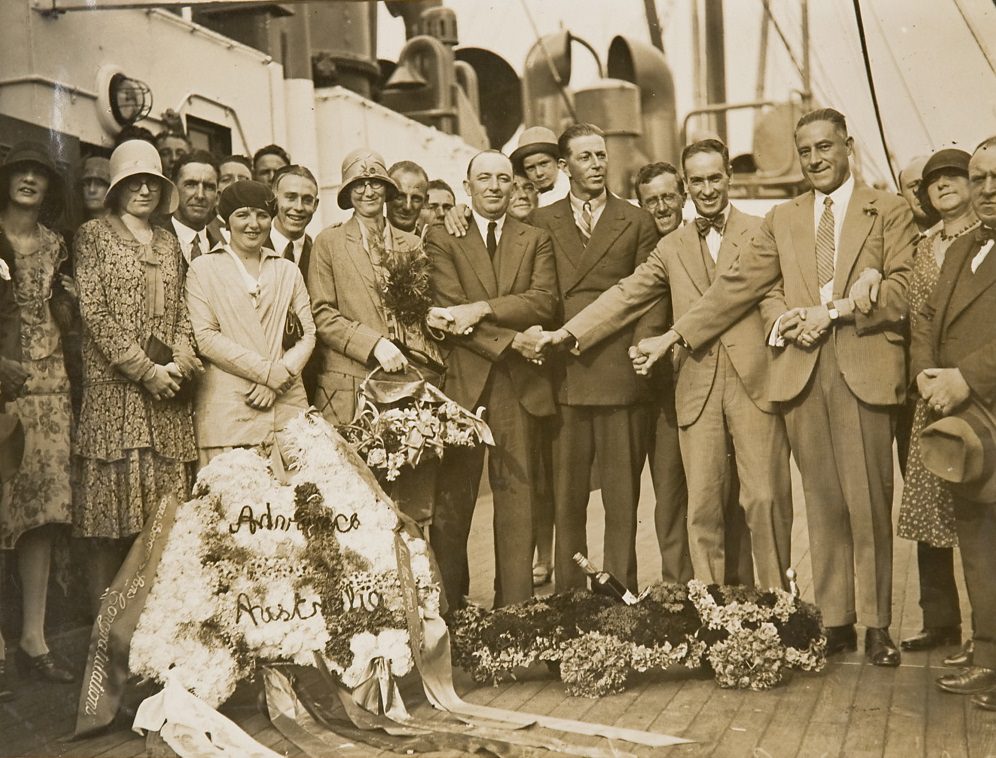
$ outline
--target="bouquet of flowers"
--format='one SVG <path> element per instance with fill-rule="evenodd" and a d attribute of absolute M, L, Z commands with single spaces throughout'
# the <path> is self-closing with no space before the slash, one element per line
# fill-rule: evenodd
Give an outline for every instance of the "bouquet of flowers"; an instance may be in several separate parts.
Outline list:
<path fill-rule="evenodd" d="M 782 590 L 761 591 L 739 587 L 708 586 L 693 580 L 688 586 L 658 583 L 647 590 L 636 605 L 622 605 L 604 596 L 577 591 L 532 600 L 490 612 L 474 606 L 456 612 L 450 620 L 455 661 L 480 682 L 495 682 L 514 677 L 514 668 L 544 661 L 558 672 L 569 694 L 593 697 L 624 690 L 632 675 L 653 671 L 660 672 L 678 664 L 693 669 L 708 663 L 721 687 L 765 689 L 778 685 L 788 669 L 819 671 L 825 663 L 825 644 L 819 610 Z"/>
<path fill-rule="evenodd" d="M 388 482 L 396 481 L 405 466 L 415 470 L 423 461 L 443 458 L 446 447 L 472 447 L 482 443 L 493 444 L 491 431 L 481 417 L 483 408 L 475 414 L 463 408 L 433 385 L 421 379 L 405 384 L 376 385 L 372 372 L 360 387 L 356 414 L 350 424 L 339 428 L 340 432 L 373 471 Z"/>

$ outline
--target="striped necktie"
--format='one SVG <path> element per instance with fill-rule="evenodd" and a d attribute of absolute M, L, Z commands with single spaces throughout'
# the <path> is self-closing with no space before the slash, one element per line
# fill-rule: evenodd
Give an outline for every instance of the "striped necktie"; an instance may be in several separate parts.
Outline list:
<path fill-rule="evenodd" d="M 593 216 L 590 202 L 585 202 L 582 207 L 582 211 L 580 215 L 578 225 L 582 235 L 584 243 L 587 244 L 591 237 L 592 233 L 592 224 Z"/>
<path fill-rule="evenodd" d="M 192 240 L 190 251 L 190 260 L 192 261 L 203 253 L 200 243 L 200 234 L 196 232 Z"/>
<path fill-rule="evenodd" d="M 828 195 L 824 200 L 824 210 L 818 223 L 816 235 L 816 259 L 819 287 L 821 288 L 834 279 L 834 263 L 835 249 L 834 230 L 835 222 L 832 207 L 833 201 Z"/>

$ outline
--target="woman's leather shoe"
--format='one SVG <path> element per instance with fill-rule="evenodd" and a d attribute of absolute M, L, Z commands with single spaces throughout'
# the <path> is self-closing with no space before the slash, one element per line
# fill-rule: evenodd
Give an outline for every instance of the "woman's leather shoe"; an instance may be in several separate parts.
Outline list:
<path fill-rule="evenodd" d="M 901 649 L 905 651 L 923 651 L 933 649 L 937 647 L 961 644 L 961 626 L 952 627 L 940 627 L 924 628 L 919 634 L 901 641 Z"/>
<path fill-rule="evenodd" d="M 853 625 L 843 625 L 845 626 L 826 627 L 826 638 L 827 642 L 826 655 L 831 655 L 842 652 L 849 651 L 855 651 L 857 648 L 857 638 L 855 629 Z"/>
<path fill-rule="evenodd" d="M 12 700 L 15 696 L 8 683 L 6 675 L 6 660 L 0 660 L 0 702 L 6 702 Z"/>
<path fill-rule="evenodd" d="M 15 661 L 20 675 L 25 676 L 30 676 L 51 682 L 67 684 L 75 681 L 75 677 L 68 671 L 56 665 L 54 658 L 50 652 L 37 656 L 30 656 L 19 648 L 15 655 Z"/>
<path fill-rule="evenodd" d="M 865 654 L 868 661 L 876 666 L 895 667 L 900 664 L 900 654 L 890 636 L 887 628 L 873 628 L 869 627 L 866 631 L 865 642 Z"/>
<path fill-rule="evenodd" d="M 940 677 L 936 681 L 937 686 L 944 691 L 956 694 L 977 694 L 996 687 L 996 670 L 990 668 L 975 666 L 971 666 L 956 673 Z"/>
<path fill-rule="evenodd" d="M 972 666 L 974 657 L 974 641 L 971 639 L 965 641 L 960 650 L 953 654 L 944 658 L 943 662 L 946 666 L 959 667 Z"/>

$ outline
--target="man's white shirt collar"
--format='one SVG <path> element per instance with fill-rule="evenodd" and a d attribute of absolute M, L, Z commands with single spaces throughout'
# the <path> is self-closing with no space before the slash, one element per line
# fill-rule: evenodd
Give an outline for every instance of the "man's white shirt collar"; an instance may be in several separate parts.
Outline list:
<path fill-rule="evenodd" d="M 488 225 L 492 222 L 496 223 L 495 234 L 496 242 L 500 240 L 506 216 L 504 215 L 496 219 L 489 219 L 481 215 L 475 210 L 471 208 L 473 217 L 483 239 L 486 245 Z"/>
<path fill-rule="evenodd" d="M 288 243 L 293 244 L 293 250 L 294 262 L 299 264 L 303 253 L 305 239 L 306 235 L 302 234 L 297 240 L 291 240 L 278 230 L 276 223 L 271 224 L 270 239 L 273 244 L 273 248 L 277 255 L 283 257 L 286 248 Z"/>
<path fill-rule="evenodd" d="M 174 230 L 180 243 L 181 250 L 187 263 L 190 263 L 191 248 L 195 237 L 199 238 L 201 254 L 209 252 L 210 248 L 206 228 L 196 231 L 177 219 L 175 216 L 171 216 L 171 222 Z"/>

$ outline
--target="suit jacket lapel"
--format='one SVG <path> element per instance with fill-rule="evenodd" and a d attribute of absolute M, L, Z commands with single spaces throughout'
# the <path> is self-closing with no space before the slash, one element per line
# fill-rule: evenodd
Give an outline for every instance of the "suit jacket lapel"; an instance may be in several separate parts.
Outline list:
<path fill-rule="evenodd" d="M 717 259 L 716 272 L 717 276 L 729 270 L 740 253 L 741 246 L 750 240 L 745 238 L 749 228 L 744 222 L 743 214 L 731 205 Z"/>
<path fill-rule="evenodd" d="M 551 206 L 555 211 L 554 227 L 551 231 L 556 240 L 572 267 L 577 268 L 581 260 L 584 250 L 579 230 L 575 222 L 569 199 L 566 197 Z"/>
<path fill-rule="evenodd" d="M 679 259 L 700 294 L 704 293 L 710 286 L 709 276 L 701 250 L 701 240 L 696 227 L 692 222 L 674 232 L 678 235 L 679 249 Z"/>
<path fill-rule="evenodd" d="M 609 250 L 615 241 L 626 227 L 628 223 L 620 210 L 620 204 L 625 202 L 609 194 L 607 200 L 606 205 L 593 231 L 592 235 L 579 260 L 572 285 L 583 278 Z"/>
<path fill-rule="evenodd" d="M 996 248 L 989 252 L 975 273 L 971 273 L 970 262 L 983 246 L 973 239 L 968 244 L 961 246 L 964 251 L 964 259 L 961 266 L 961 276 L 963 280 L 961 291 L 955 298 L 953 288 L 948 312 L 945 319 L 945 326 L 951 323 L 959 316 L 980 296 L 988 289 L 996 284 Z M 949 247 L 948 255 L 952 251 Z"/>
<path fill-rule="evenodd" d="M 873 225 L 877 210 L 875 206 L 876 196 L 863 185 L 856 185 L 852 193 L 841 230 L 836 257 L 833 293 L 836 299 L 844 296 L 844 291 L 858 255 Z"/>
<path fill-rule="evenodd" d="M 796 199 L 791 211 L 790 222 L 791 235 L 793 240 L 796 260 L 801 272 L 803 279 L 815 300 L 819 301 L 819 288 L 816 268 L 814 214 L 814 192 L 810 191 Z"/>
<path fill-rule="evenodd" d="M 307 278 L 308 269 L 310 264 L 310 254 L 313 240 L 307 233 L 304 239 L 304 243 L 301 256 L 298 264 L 303 276 Z"/>
<path fill-rule="evenodd" d="M 347 256 L 355 268 L 360 279 L 364 285 L 364 293 L 370 301 L 377 313 L 381 314 L 381 305 L 378 293 L 377 279 L 369 256 L 363 246 L 362 235 L 359 226 L 360 222 L 354 217 L 345 222 L 345 229 Z"/>
<path fill-rule="evenodd" d="M 491 298 L 497 297 L 499 292 L 497 279 L 495 275 L 495 267 L 489 255 L 476 223 L 471 223 L 467 234 L 459 240 L 465 256 L 485 290 Z M 503 232 L 502 242 L 506 236 Z"/>
<path fill-rule="evenodd" d="M 506 216 L 496 255 L 494 267 L 498 273 L 497 285 L 499 294 L 507 294 L 511 292 L 516 277 L 524 258 L 521 247 L 521 239 L 525 231 L 525 226 L 511 217 Z"/>

